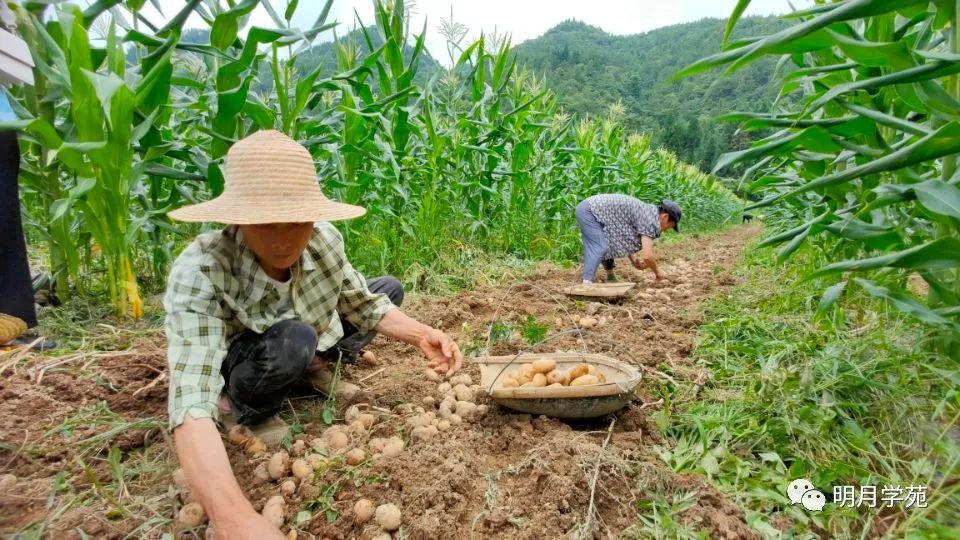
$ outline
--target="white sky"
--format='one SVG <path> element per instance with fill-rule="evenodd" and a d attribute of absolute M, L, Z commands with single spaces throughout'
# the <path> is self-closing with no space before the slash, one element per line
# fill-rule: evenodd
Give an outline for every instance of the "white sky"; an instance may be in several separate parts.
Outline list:
<path fill-rule="evenodd" d="M 441 19 L 449 19 L 452 7 L 454 20 L 471 28 L 466 43 L 481 32 L 511 35 L 513 45 L 539 36 L 560 22 L 571 18 L 580 20 L 614 34 L 637 34 L 659 27 L 711 17 L 726 18 L 733 8 L 737 0 L 444 0 L 414 0 L 411 28 L 417 34 L 427 19 L 427 49 L 441 62 L 448 63 L 444 38 L 436 31 Z M 374 24 L 373 0 L 334 0 L 328 22 L 338 21 L 337 33 L 342 35 L 355 27 L 355 10 L 365 25 Z M 304 29 L 313 24 L 325 2 L 321 0 L 301 0 L 292 24 Z M 781 14 L 791 11 L 788 0 L 753 0 L 746 14 Z M 268 27 L 275 26 L 266 11 L 258 7 L 250 17 L 249 24 Z M 168 18 L 184 4 L 184 0 L 158 0 Z M 287 4 L 286 0 L 270 0 L 281 17 Z M 793 4 L 799 8 L 810 6 L 811 0 L 795 0 Z M 332 40 L 332 32 L 320 37 L 318 41 Z M 191 21 L 187 26 L 202 26 L 203 21 Z"/>

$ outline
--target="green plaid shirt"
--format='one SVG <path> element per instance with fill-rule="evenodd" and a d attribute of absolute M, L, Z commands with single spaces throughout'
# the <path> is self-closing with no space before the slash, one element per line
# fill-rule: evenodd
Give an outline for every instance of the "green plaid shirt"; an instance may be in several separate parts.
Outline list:
<path fill-rule="evenodd" d="M 218 418 L 217 402 L 224 383 L 220 368 L 231 340 L 247 329 L 262 333 L 277 322 L 295 318 L 313 326 L 319 333 L 318 351 L 329 350 L 343 337 L 341 314 L 361 332 L 370 332 L 393 306 L 386 296 L 373 294 L 367 288 L 365 279 L 347 262 L 342 236 L 331 224 L 318 223 L 300 261 L 294 266 L 290 293 L 293 301 L 283 302 L 277 290 L 245 244 L 239 227 L 228 227 L 224 231 L 199 235 L 177 258 L 171 270 L 164 302 L 170 376 L 168 409 L 171 430 L 181 424 L 187 412 L 194 418 Z"/>

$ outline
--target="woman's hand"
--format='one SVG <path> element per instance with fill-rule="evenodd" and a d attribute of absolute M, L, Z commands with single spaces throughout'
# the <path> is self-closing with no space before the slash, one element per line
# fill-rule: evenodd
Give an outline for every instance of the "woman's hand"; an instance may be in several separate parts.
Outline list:
<path fill-rule="evenodd" d="M 441 375 L 450 375 L 461 369 L 463 358 L 458 346 L 455 341 L 443 332 L 434 328 L 430 328 L 419 342 L 419 346 L 428 360 L 428 366 Z"/>

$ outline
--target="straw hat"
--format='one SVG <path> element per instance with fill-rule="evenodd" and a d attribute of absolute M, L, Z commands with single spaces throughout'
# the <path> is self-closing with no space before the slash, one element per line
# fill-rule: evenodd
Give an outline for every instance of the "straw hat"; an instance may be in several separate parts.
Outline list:
<path fill-rule="evenodd" d="M 271 130 L 257 132 L 235 143 L 226 156 L 225 190 L 221 195 L 209 201 L 180 208 L 169 213 L 170 218 L 186 222 L 214 222 L 226 224 L 252 224 L 333 221 L 359 217 L 366 212 L 365 208 L 331 201 L 324 196 L 318 183 L 313 159 L 305 147 L 278 131 Z"/>

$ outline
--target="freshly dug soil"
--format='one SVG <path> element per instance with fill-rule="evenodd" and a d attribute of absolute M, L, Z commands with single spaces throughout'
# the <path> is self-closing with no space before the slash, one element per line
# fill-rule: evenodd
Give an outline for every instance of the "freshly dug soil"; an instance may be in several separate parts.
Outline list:
<path fill-rule="evenodd" d="M 491 406 L 482 420 L 455 425 L 428 440 L 411 440 L 405 422 L 427 395 L 439 399 L 436 383 L 425 378 L 423 357 L 413 348 L 380 338 L 373 343 L 377 364 L 348 366 L 345 378 L 361 384 L 374 398 L 362 407 L 378 416 L 369 437 L 402 436 L 408 443 L 404 452 L 350 469 L 336 468 L 314 482 L 321 489 L 338 484 L 328 495 L 287 496 L 287 524 L 311 501 L 312 519 L 299 525 L 300 538 L 373 538 L 377 525 L 354 526 L 352 508 L 359 498 L 400 507 L 406 539 L 609 537 L 629 530 L 653 494 L 694 493 L 694 504 L 673 518 L 714 538 L 755 538 L 740 509 L 699 475 L 674 473 L 654 451 L 662 442 L 649 416 L 657 410 L 657 385 L 672 378 L 699 380 L 704 376 L 689 359 L 700 322 L 699 303 L 736 283 L 729 270 L 758 227 L 746 226 L 657 248 L 663 271 L 673 280 L 656 287 L 650 273 L 619 265 L 618 278 L 639 283 L 629 297 L 617 304 L 581 302 L 566 297 L 559 291 L 578 280 L 578 271 L 544 263 L 519 281 L 506 276 L 500 285 L 465 291 L 454 297 L 417 297 L 403 307 L 413 317 L 451 333 L 466 353 L 514 354 L 520 351 L 589 351 L 639 365 L 645 374 L 634 403 L 615 416 L 588 422 L 567 422 L 512 413 L 488 402 L 480 391 L 476 402 Z M 58 357 L 4 353 L 0 357 L 0 473 L 16 474 L 16 483 L 0 497 L 0 533 L 9 534 L 42 522 L 44 538 L 80 538 L 79 530 L 95 538 L 156 537 L 177 531 L 171 521 L 188 496 L 173 485 L 174 454 L 165 433 L 166 365 L 162 331 L 139 338 L 130 350 Z M 257 481 L 252 472 L 262 458 L 248 458 L 237 446 L 226 444 L 241 485 L 258 509 L 281 489 L 277 483 Z M 307 442 L 323 432 L 322 398 L 293 397 L 287 420 L 301 425 Z M 118 447 L 126 470 L 122 487 L 106 451 Z M 588 314 L 602 323 L 582 333 L 573 332 L 577 321 Z M 479 371 L 467 361 L 464 371 L 478 383 Z M 547 340 L 535 346 L 528 341 L 542 333 Z M 203 536 L 200 529 L 180 534 L 187 538 Z M 491 325 L 497 326 L 488 350 L 487 336 Z"/>

